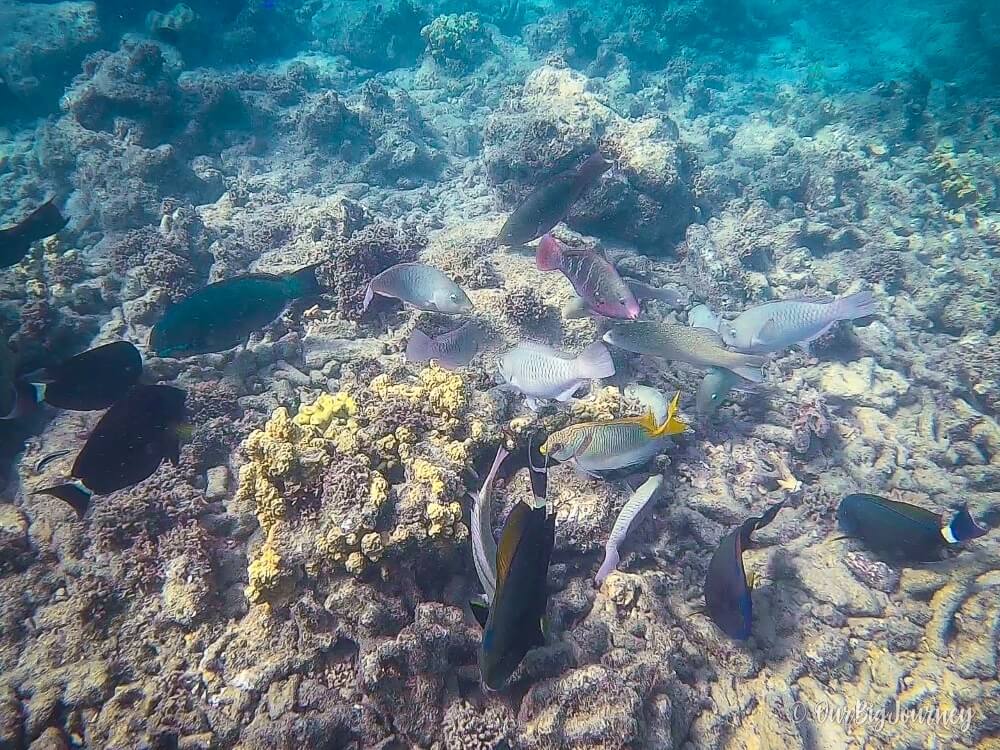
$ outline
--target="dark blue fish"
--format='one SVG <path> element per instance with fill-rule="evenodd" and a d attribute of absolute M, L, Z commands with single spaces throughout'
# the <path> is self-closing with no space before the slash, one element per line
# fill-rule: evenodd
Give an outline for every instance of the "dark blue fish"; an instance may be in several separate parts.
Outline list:
<path fill-rule="evenodd" d="M 151 476 L 166 458 L 176 466 L 179 462 L 179 434 L 186 417 L 184 390 L 165 385 L 136 385 L 104 414 L 93 430 L 74 462 L 71 473 L 75 481 L 39 490 L 32 494 L 49 494 L 67 502 L 81 517 L 86 513 L 92 495 L 103 495 L 132 486 Z"/>
<path fill-rule="evenodd" d="M 946 523 L 942 515 L 918 506 L 868 494 L 852 494 L 845 497 L 839 505 L 837 515 L 840 528 L 845 534 L 859 538 L 872 550 L 900 559 L 919 561 L 931 561 L 939 559 L 942 551 L 955 545 L 984 535 L 988 531 L 978 526 L 964 506 L 954 513 Z"/>
<path fill-rule="evenodd" d="M 56 365 L 39 370 L 23 377 L 22 381 L 33 385 L 36 399 L 58 408 L 83 411 L 105 409 L 124 396 L 138 381 L 143 369 L 141 354 L 135 346 L 126 341 L 117 341 L 94 348 L 76 355 Z"/>
<path fill-rule="evenodd" d="M 769 524 L 783 506 L 783 502 L 779 502 L 766 510 L 762 516 L 749 518 L 739 527 L 727 534 L 720 542 L 710 562 L 704 586 L 707 615 L 727 635 L 736 640 L 746 640 L 751 635 L 752 619 L 752 607 L 751 588 L 747 580 L 742 558 L 743 551 L 751 542 L 751 533 Z"/>
<path fill-rule="evenodd" d="M 32 211 L 29 215 L 13 226 L 0 230 L 0 268 L 5 268 L 16 264 L 26 255 L 32 243 L 55 234 L 65 227 L 68 222 L 51 199 Z"/>
<path fill-rule="evenodd" d="M 517 503 L 508 516 L 498 545 L 496 593 L 485 620 L 479 663 L 483 683 L 489 690 L 498 690 L 504 687 L 528 651 L 545 643 L 544 622 L 548 599 L 547 574 L 554 542 L 555 516 L 549 513 L 544 502 L 540 507 L 523 501 Z M 483 623 L 484 606 L 474 608 L 478 620 Z"/>

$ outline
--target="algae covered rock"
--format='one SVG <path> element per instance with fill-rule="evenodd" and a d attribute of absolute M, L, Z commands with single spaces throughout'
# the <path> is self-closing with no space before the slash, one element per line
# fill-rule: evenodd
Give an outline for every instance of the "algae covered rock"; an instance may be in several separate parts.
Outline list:
<path fill-rule="evenodd" d="M 421 30 L 421 34 L 427 44 L 427 53 L 439 64 L 454 67 L 459 70 L 476 66 L 492 42 L 477 13 L 464 13 L 439 16 Z"/>

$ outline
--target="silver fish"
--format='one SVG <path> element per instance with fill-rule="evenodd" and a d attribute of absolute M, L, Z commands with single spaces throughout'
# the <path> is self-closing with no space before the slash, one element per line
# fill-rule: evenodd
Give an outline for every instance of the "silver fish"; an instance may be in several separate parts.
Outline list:
<path fill-rule="evenodd" d="M 475 321 L 468 321 L 457 329 L 432 338 L 419 329 L 414 329 L 409 339 L 406 350 L 406 361 L 417 363 L 435 360 L 443 369 L 454 370 L 469 364 L 476 355 L 485 337 L 484 333 Z"/>
<path fill-rule="evenodd" d="M 719 335 L 709 330 L 676 324 L 638 321 L 614 325 L 604 336 L 604 341 L 629 351 L 688 363 L 698 367 L 720 366 L 729 369 L 746 379 L 755 382 L 762 382 L 764 378 L 763 367 L 766 361 L 764 357 L 730 351 L 724 348 L 722 340 Z"/>
<path fill-rule="evenodd" d="M 492 528 L 492 513 L 491 504 L 493 483 L 500 467 L 509 454 L 501 445 L 492 466 L 483 483 L 481 490 L 477 494 L 470 493 L 473 500 L 471 519 L 473 558 L 476 571 L 484 590 L 487 605 L 492 604 L 496 589 L 496 569 L 497 547 Z"/>
<path fill-rule="evenodd" d="M 464 290 L 446 275 L 437 269 L 421 263 L 402 263 L 393 266 L 374 277 L 368 286 L 361 310 L 367 309 L 375 294 L 399 299 L 421 310 L 449 314 L 460 314 L 472 311 L 472 304 Z"/>
<path fill-rule="evenodd" d="M 688 323 L 691 327 L 708 329 L 714 332 L 718 332 L 721 324 L 721 317 L 704 304 L 699 304 L 691 309 L 688 313 Z"/>
<path fill-rule="evenodd" d="M 662 488 L 664 478 L 661 474 L 648 478 L 630 497 L 621 510 L 617 517 L 605 546 L 605 557 L 595 577 L 595 585 L 599 587 L 611 572 L 617 569 L 620 559 L 620 549 L 631 529 L 641 514 L 652 502 Z"/>
<path fill-rule="evenodd" d="M 652 412 L 656 420 L 657 424 L 661 424 L 667 417 L 670 400 L 663 392 L 653 387 L 632 383 L 625 387 L 623 392 L 626 397 L 637 400 L 645 410 Z"/>
<path fill-rule="evenodd" d="M 824 334 L 835 322 L 873 315 L 877 310 L 877 305 L 870 291 L 863 291 L 827 302 L 792 300 L 765 303 L 745 311 L 734 320 L 722 325 L 719 331 L 726 344 L 744 352 L 753 353 L 776 352 L 797 344 L 806 348 L 809 342 Z"/>
<path fill-rule="evenodd" d="M 499 372 L 506 384 L 526 396 L 529 408 L 536 409 L 539 399 L 554 399 L 567 402 L 581 385 L 593 379 L 614 376 L 615 368 L 608 349 L 599 342 L 592 343 L 578 355 L 564 353 L 546 345 L 532 342 L 522 342 L 502 356 L 499 365 Z"/>

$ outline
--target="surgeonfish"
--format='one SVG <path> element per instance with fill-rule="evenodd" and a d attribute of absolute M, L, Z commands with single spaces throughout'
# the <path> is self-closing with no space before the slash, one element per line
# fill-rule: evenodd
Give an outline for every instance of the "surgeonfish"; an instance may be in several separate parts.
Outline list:
<path fill-rule="evenodd" d="M 510 246 L 520 245 L 542 236 L 563 220 L 579 197 L 613 165 L 603 157 L 600 152 L 596 152 L 581 164 L 579 168 L 558 175 L 530 193 L 510 215 L 501 229 L 498 238 L 499 244 Z"/>
<path fill-rule="evenodd" d="M 536 263 L 539 270 L 548 271 L 559 270 L 569 280 L 577 294 L 583 299 L 589 309 L 604 317 L 629 320 L 636 320 L 641 312 L 639 304 L 629 287 L 608 260 L 592 250 L 584 249 L 569 249 L 549 234 L 545 234 L 539 243 L 536 255 Z"/>
<path fill-rule="evenodd" d="M 614 376 L 615 368 L 608 349 L 599 341 L 588 346 L 578 355 L 565 353 L 543 344 L 531 342 L 522 342 L 502 355 L 499 364 L 500 375 L 508 386 L 525 395 L 529 408 L 536 409 L 540 399 L 554 399 L 567 402 L 583 384 L 591 380 Z"/>
<path fill-rule="evenodd" d="M 768 508 L 761 516 L 749 518 L 722 538 L 710 561 L 704 586 L 706 612 L 712 621 L 728 636 L 736 640 L 746 640 L 751 635 L 752 619 L 752 609 L 751 586 L 747 580 L 742 558 L 743 551 L 750 545 L 752 532 L 769 524 L 783 506 L 783 501 Z"/>
<path fill-rule="evenodd" d="M 450 278 L 438 269 L 418 262 L 410 262 L 397 264 L 376 275 L 368 285 L 362 305 L 363 310 L 367 309 L 375 295 L 395 298 L 420 310 L 452 315 L 467 313 L 474 307 L 463 289 Z"/>
<path fill-rule="evenodd" d="M 764 378 L 763 367 L 767 359 L 761 356 L 735 352 L 726 350 L 719 335 L 708 330 L 676 324 L 637 321 L 615 324 L 604 334 L 603 341 L 628 351 L 660 357 L 664 359 L 686 362 L 698 367 L 718 366 L 728 368 L 743 378 L 754 382 L 762 382 Z"/>
<path fill-rule="evenodd" d="M 453 370 L 460 368 L 470 363 L 476 355 L 485 338 L 484 332 L 476 321 L 470 321 L 451 331 L 432 338 L 419 329 L 414 329 L 407 343 L 406 358 L 408 362 L 418 363 L 433 360 L 444 369 Z"/>
<path fill-rule="evenodd" d="M 797 344 L 808 349 L 808 343 L 822 335 L 839 320 L 849 320 L 873 315 L 877 310 L 877 303 L 870 291 L 864 291 L 826 302 L 795 300 L 769 302 L 746 310 L 733 320 L 722 324 L 719 330 L 725 343 L 743 352 L 754 353 L 777 352 Z"/>
<path fill-rule="evenodd" d="M 679 291 L 669 287 L 653 287 L 631 278 L 624 278 L 625 283 L 636 299 L 640 303 L 646 300 L 657 300 L 672 307 L 677 307 L 683 299 Z M 589 315 L 601 315 L 596 311 L 591 309 L 583 298 L 574 293 L 573 297 L 563 306 L 561 312 L 563 317 L 567 319 L 576 319 L 585 317 Z"/>
<path fill-rule="evenodd" d="M 14 265 L 24 258 L 33 243 L 57 233 L 67 225 L 68 219 L 64 217 L 54 203 L 54 199 L 50 199 L 34 210 L 15 225 L 0 230 L 0 268 L 6 268 Z"/>
<path fill-rule="evenodd" d="M 712 331 L 718 333 L 722 321 L 720 316 L 714 312 L 706 304 L 699 304 L 692 308 L 688 313 L 688 322 L 689 326 L 697 328 L 704 328 Z"/>
<path fill-rule="evenodd" d="M 629 532 L 645 509 L 649 507 L 662 488 L 664 478 L 661 474 L 648 478 L 630 497 L 622 508 L 617 517 L 605 546 L 605 557 L 595 577 L 595 585 L 600 587 L 609 574 L 617 569 L 620 559 L 620 550 L 626 539 Z"/>
<path fill-rule="evenodd" d="M 548 571 L 555 536 L 555 516 L 544 501 L 527 502 L 521 499 L 513 508 L 505 521 L 498 545 L 496 567 L 496 592 L 486 620 L 479 656 L 479 665 L 483 685 L 490 690 L 498 690 L 504 687 L 528 651 L 545 643 L 545 617 L 548 599 Z"/>
<path fill-rule="evenodd" d="M 978 526 L 964 505 L 947 519 L 940 514 L 915 505 L 868 494 L 851 494 L 843 498 L 837 510 L 838 525 L 846 535 L 859 537 L 869 549 L 900 559 L 919 561 L 931 561 L 939 559 L 943 550 L 986 534 L 987 530 Z"/>
<path fill-rule="evenodd" d="M 22 417 L 29 413 L 35 402 L 33 389 L 16 378 L 17 358 L 7 339 L 3 337 L 0 341 L 0 419 L 7 420 Z"/>
<path fill-rule="evenodd" d="M 107 408 L 126 394 L 131 387 L 137 383 L 142 373 L 143 365 L 140 351 L 132 344 L 125 341 L 116 341 L 93 348 L 71 357 L 53 366 L 36 371 L 20 378 L 33 386 L 37 400 L 62 409 L 85 411 Z"/>
<path fill-rule="evenodd" d="M 237 276 L 207 285 L 170 306 L 152 329 L 149 343 L 152 350 L 160 357 L 186 356 L 223 351 L 245 343 L 252 332 L 262 329 L 276 319 L 294 299 L 321 294 L 321 290 L 315 276 L 316 264 L 285 275 L 254 273 Z"/>
<path fill-rule="evenodd" d="M 81 518 L 86 512 L 93 495 L 103 495 L 132 486 L 151 476 L 165 458 L 175 465 L 179 462 L 179 434 L 186 418 L 184 390 L 166 385 L 135 385 L 101 417 L 74 462 L 71 472 L 74 481 L 36 491 L 31 494 L 49 494 L 67 502 Z"/>
<path fill-rule="evenodd" d="M 709 416 L 715 412 L 733 388 L 742 381 L 739 375 L 727 369 L 719 367 L 709 367 L 703 378 L 696 395 L 696 409 L 700 415 Z"/>
<path fill-rule="evenodd" d="M 676 417 L 680 395 L 679 391 L 669 405 L 666 419 L 658 424 L 651 410 L 643 416 L 577 423 L 550 434 L 539 450 L 545 455 L 557 461 L 571 463 L 583 472 L 590 473 L 615 470 L 645 462 L 661 451 L 664 445 L 663 438 L 684 432 L 686 424 Z"/>

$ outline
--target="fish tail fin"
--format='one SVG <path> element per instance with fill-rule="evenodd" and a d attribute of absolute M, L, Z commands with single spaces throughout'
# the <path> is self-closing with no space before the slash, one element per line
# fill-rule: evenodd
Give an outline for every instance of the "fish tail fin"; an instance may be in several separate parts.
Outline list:
<path fill-rule="evenodd" d="M 314 273 L 321 263 L 317 263 L 305 267 L 294 272 L 288 275 L 287 280 L 288 290 L 293 298 L 297 298 L 315 296 L 322 293 L 322 288 Z"/>
<path fill-rule="evenodd" d="M 943 528 L 941 533 L 948 542 L 954 544 L 977 538 L 986 534 L 987 530 L 977 525 L 966 507 L 962 507 L 953 516 L 948 524 Z"/>
<path fill-rule="evenodd" d="M 615 367 L 609 351 L 602 342 L 594 342 L 583 350 L 577 357 L 580 375 L 585 378 L 598 379 L 614 376 L 615 372 Z"/>
<path fill-rule="evenodd" d="M 833 304 L 836 320 L 849 320 L 874 315 L 877 311 L 877 303 L 871 291 L 865 290 L 836 300 Z"/>
<path fill-rule="evenodd" d="M 741 364 L 733 367 L 727 368 L 742 378 L 755 383 L 762 383 L 765 378 L 764 367 L 767 362 L 767 357 L 756 355 L 741 355 Z"/>
<path fill-rule="evenodd" d="M 375 293 L 373 287 L 373 283 L 369 282 L 368 286 L 366 288 L 365 294 L 362 302 L 361 311 L 365 312 L 372 301 Z"/>
<path fill-rule="evenodd" d="M 411 334 L 407 344 L 405 355 L 407 361 L 416 363 L 425 362 L 435 357 L 436 351 L 434 342 L 429 336 L 419 329 L 414 329 Z"/>
<path fill-rule="evenodd" d="M 656 426 L 651 431 L 651 436 L 655 438 L 682 433 L 687 429 L 687 424 L 675 416 L 679 408 L 680 394 L 678 390 L 674 397 L 669 404 L 666 417 L 662 424 Z M 649 413 L 649 420 L 656 422 L 651 410 Z"/>
<path fill-rule="evenodd" d="M 559 269 L 562 257 L 562 250 L 559 242 L 550 234 L 546 233 L 541 239 L 536 250 L 536 264 L 538 269 L 542 271 L 551 271 Z"/>
<path fill-rule="evenodd" d="M 79 518 L 83 518 L 87 511 L 93 494 L 78 482 L 71 482 L 60 485 L 44 488 L 31 493 L 32 495 L 45 494 L 58 498 L 70 506 L 77 514 Z"/>
<path fill-rule="evenodd" d="M 9 400 L 10 408 L 7 414 L 0 417 L 4 420 L 12 420 L 25 417 L 34 412 L 38 404 L 43 398 L 45 386 L 22 381 L 13 383 Z"/>

